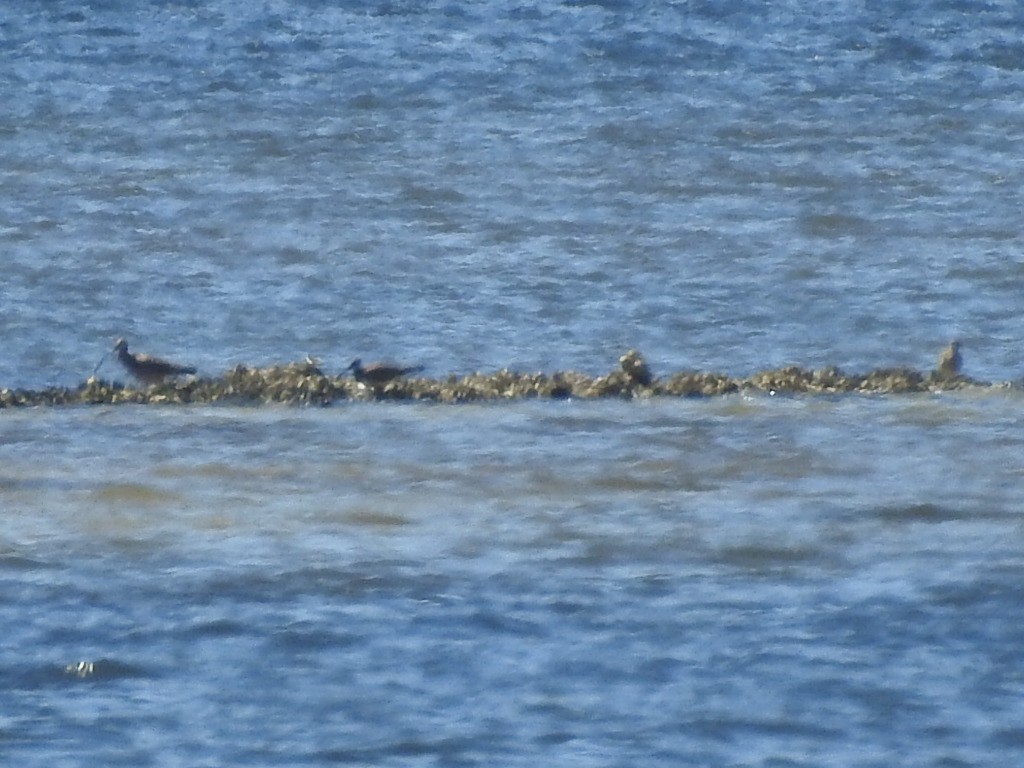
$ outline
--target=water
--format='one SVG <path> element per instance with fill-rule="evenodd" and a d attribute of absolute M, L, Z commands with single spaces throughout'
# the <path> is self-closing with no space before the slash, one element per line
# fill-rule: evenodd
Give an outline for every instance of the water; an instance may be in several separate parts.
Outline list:
<path fill-rule="evenodd" d="M 1000 395 L 979 398 L 667 401 L 652 403 L 544 403 L 454 407 L 364 404 L 322 411 L 122 408 L 6 414 L 2 494 L 5 510 L 2 617 L 9 634 L 0 662 L 7 704 L 2 748 L 18 764 L 453 764 L 553 762 L 604 764 L 997 764 L 1020 747 L 1021 541 L 1019 466 L 992 462 L 992 456 L 1020 451 L 1020 401 Z M 63 670 L 82 659 L 94 662 L 94 674 L 81 678 Z M 976 449 L 953 464 L 948 455 L 966 443 Z M 38 446 L 49 444 L 49 462 L 41 465 Z"/>
<path fill-rule="evenodd" d="M 967 373 L 984 380 L 1020 380 L 1022 11 L 1012 3 L 847 4 L 832 8 L 782 3 L 158 3 L 144 9 L 112 0 L 90 4 L 10 2 L 0 13 L 0 242 L 2 246 L 0 387 L 78 384 L 117 337 L 209 372 L 318 355 L 333 373 L 357 356 L 426 364 L 428 375 L 496 369 L 609 371 L 628 347 L 640 348 L 658 375 L 690 367 L 739 375 L 783 364 L 929 368 L 949 338 L 961 338 Z M 936 396 L 509 403 L 465 406 L 344 402 L 329 408 L 75 408 L 0 412 L 0 757 L 15 765 L 493 765 L 1006 766 L 1022 755 L 1022 416 L 1018 389 Z"/>

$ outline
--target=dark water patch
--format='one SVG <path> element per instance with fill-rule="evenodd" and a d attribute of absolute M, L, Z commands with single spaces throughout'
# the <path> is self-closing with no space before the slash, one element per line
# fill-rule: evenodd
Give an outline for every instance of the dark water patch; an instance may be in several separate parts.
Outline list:
<path fill-rule="evenodd" d="M 449 574 L 424 572 L 420 563 L 381 560 L 363 564 L 355 563 L 348 567 L 313 565 L 292 570 L 276 570 L 269 572 L 262 568 L 213 573 L 187 585 L 189 596 L 200 604 L 228 600 L 234 602 L 272 604 L 293 601 L 301 597 L 323 597 L 333 600 L 353 601 L 390 596 L 430 600 L 446 593 L 452 583 Z"/>
<path fill-rule="evenodd" d="M 800 223 L 803 233 L 812 237 L 829 239 L 838 237 L 871 234 L 873 228 L 870 222 L 859 217 L 835 213 L 831 214 L 816 214 L 803 216 Z"/>
<path fill-rule="evenodd" d="M 135 515 L 105 520 L 100 524 L 91 523 L 85 528 L 90 536 L 99 533 L 102 537 L 102 551 L 97 552 L 96 559 L 112 562 L 124 563 L 126 558 L 133 563 L 143 563 L 153 557 L 158 556 L 172 546 L 179 540 L 177 535 L 172 532 L 159 529 L 160 521 L 139 521 Z M 112 536 L 109 532 L 112 528 L 117 530 Z"/>
<path fill-rule="evenodd" d="M 238 620 L 223 618 L 216 619 L 205 619 L 194 622 L 181 631 L 184 636 L 190 638 L 220 638 L 244 636 L 252 632 L 251 624 Z"/>
<path fill-rule="evenodd" d="M 584 531 L 575 531 L 568 540 L 578 545 L 567 552 L 562 558 L 565 562 L 589 568 L 595 568 L 613 564 L 624 561 L 631 560 L 639 545 L 635 543 L 616 536 L 602 536 Z"/>
<path fill-rule="evenodd" d="M 55 566 L 50 563 L 21 554 L 13 550 L 0 551 L 0 571 L 7 570 L 14 572 L 21 572 L 41 570 L 54 570 Z"/>
<path fill-rule="evenodd" d="M 121 27 L 103 26 L 92 27 L 82 31 L 83 35 L 94 36 L 100 38 L 108 38 L 131 37 L 136 35 L 132 32 Z"/>
<path fill-rule="evenodd" d="M 978 764 L 975 759 L 963 758 L 952 755 L 943 754 L 935 756 L 934 765 L 938 768 L 976 768 Z"/>
<path fill-rule="evenodd" d="M 703 476 L 694 473 L 681 466 L 678 461 L 665 461 L 652 460 L 626 462 L 612 471 L 606 469 L 594 477 L 589 486 L 600 491 L 645 493 L 662 491 L 683 492 L 694 492 L 709 491 L 713 489 Z"/>
<path fill-rule="evenodd" d="M 842 737 L 844 733 L 843 729 L 816 723 L 780 717 L 750 718 L 727 716 L 716 717 L 705 716 L 682 722 L 681 726 L 686 729 L 695 731 L 705 737 L 727 742 L 766 736 L 820 740 L 831 740 Z"/>
<path fill-rule="evenodd" d="M 589 615 L 593 612 L 593 607 L 589 602 L 567 599 L 555 599 L 546 604 L 545 608 L 555 614 L 564 617 L 580 617 Z"/>
<path fill-rule="evenodd" d="M 638 679 L 654 685 L 666 685 L 675 681 L 680 673 L 688 669 L 688 664 L 680 659 L 669 656 L 658 656 L 642 660 L 635 666 L 635 673 Z"/>
<path fill-rule="evenodd" d="M 90 494 L 91 499 L 94 503 L 133 506 L 164 506 L 170 503 L 182 501 L 183 497 L 179 493 L 167 491 L 152 485 L 136 482 L 111 482 L 96 487 Z"/>
<path fill-rule="evenodd" d="M 410 525 L 412 521 L 403 515 L 378 509 L 366 508 L 349 510 L 345 520 L 356 525 L 372 528 L 392 528 Z"/>
<path fill-rule="evenodd" d="M 630 580 L 628 587 L 631 593 L 648 599 L 662 597 L 667 597 L 675 595 L 679 587 L 679 575 L 672 573 L 651 573 L 638 576 Z"/>
<path fill-rule="evenodd" d="M 337 650 L 353 646 L 359 643 L 361 635 L 339 629 L 327 629 L 323 624 L 306 621 L 299 621 L 291 623 L 272 632 L 269 639 L 272 647 L 289 652 L 316 653 L 322 651 L 332 653 Z"/>
<path fill-rule="evenodd" d="M 309 754 L 316 765 L 352 765 L 359 766 L 384 765 L 389 755 L 389 750 L 384 747 L 369 747 L 346 746 L 342 747 L 329 747 L 313 751 Z"/>
<path fill-rule="evenodd" d="M 11 477 L 0 477 L 0 493 L 7 492 L 69 491 L 77 486 L 68 480 L 51 477 Z"/>
<path fill-rule="evenodd" d="M 1019 72 L 1024 70 L 1024 44 L 1016 40 L 1012 42 L 995 42 L 983 44 L 977 53 L 984 62 L 993 67 L 1011 72 Z"/>
<path fill-rule="evenodd" d="M 541 733 L 533 737 L 532 742 L 542 747 L 557 746 L 574 741 L 577 737 L 574 733 L 562 730 L 555 730 Z"/>
<path fill-rule="evenodd" d="M 478 752 L 480 745 L 473 737 L 447 737 L 439 738 L 406 739 L 398 741 L 388 748 L 388 753 L 402 758 L 419 757 L 432 757 L 447 764 L 458 765 L 473 765 L 471 757 Z"/>
<path fill-rule="evenodd" d="M 452 766 L 452 768 L 467 768 L 494 761 L 503 762 L 498 756 L 506 752 L 494 740 L 493 734 L 490 740 L 483 736 L 435 738 L 401 738 L 373 747 L 330 747 L 314 751 L 308 755 L 318 765 L 402 765 L 415 764 Z M 510 748 L 506 756 L 513 754 Z"/>
<path fill-rule="evenodd" d="M 958 612 L 975 611 L 997 615 L 1007 615 L 1024 602 L 1024 561 L 1018 568 L 1011 570 L 1007 568 L 1001 579 L 992 578 L 992 573 L 983 578 L 966 581 L 961 580 L 944 583 L 931 588 L 927 593 L 935 605 L 944 607 Z M 1016 632 L 1024 641 L 1024 625 Z M 995 629 L 995 625 L 989 625 L 989 629 Z"/>
<path fill-rule="evenodd" d="M 1001 748 L 1013 748 L 1017 749 L 1024 748 L 1024 726 L 1006 727 L 997 729 L 992 736 L 993 742 Z"/>
<path fill-rule="evenodd" d="M 257 466 L 250 466 L 238 464 L 231 464 L 221 460 L 197 465 L 189 464 L 181 465 L 161 464 L 150 469 L 154 476 L 173 480 L 192 477 L 217 481 L 244 481 L 265 480 L 285 482 L 296 478 L 298 473 L 295 467 L 277 467 L 264 462 Z M 221 440 L 232 438 L 243 444 L 251 441 L 250 427 L 244 424 L 217 427 L 216 433 Z"/>
<path fill-rule="evenodd" d="M 195 601 L 203 603 L 225 600 L 243 603 L 275 603 L 294 599 L 300 596 L 314 594 L 353 598 L 383 590 L 383 580 L 374 573 L 327 567 L 312 567 L 291 571 L 265 572 L 261 569 L 251 570 L 229 571 L 212 575 L 189 587 Z"/>
<path fill-rule="evenodd" d="M 713 552 L 714 559 L 726 565 L 756 572 L 771 572 L 781 569 L 787 569 L 813 563 L 819 560 L 824 553 L 821 549 L 804 544 L 775 544 L 767 542 L 748 542 L 721 547 Z"/>
<path fill-rule="evenodd" d="M 884 521 L 892 523 L 940 523 L 976 519 L 975 515 L 969 512 L 930 503 L 920 503 L 905 505 L 880 507 L 873 511 L 874 515 Z"/>
<path fill-rule="evenodd" d="M 544 637 L 547 633 L 545 625 L 541 622 L 514 615 L 510 612 L 486 610 L 481 609 L 472 612 L 463 619 L 469 624 L 486 633 L 525 638 L 529 637 L 536 638 Z"/>

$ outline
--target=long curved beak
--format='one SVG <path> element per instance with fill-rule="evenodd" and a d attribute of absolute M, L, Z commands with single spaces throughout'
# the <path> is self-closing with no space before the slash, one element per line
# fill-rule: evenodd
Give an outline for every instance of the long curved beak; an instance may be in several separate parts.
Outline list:
<path fill-rule="evenodd" d="M 98 371 L 109 355 L 109 351 L 104 353 L 104 354 L 96 365 L 93 371 L 92 375 L 95 376 Z"/>

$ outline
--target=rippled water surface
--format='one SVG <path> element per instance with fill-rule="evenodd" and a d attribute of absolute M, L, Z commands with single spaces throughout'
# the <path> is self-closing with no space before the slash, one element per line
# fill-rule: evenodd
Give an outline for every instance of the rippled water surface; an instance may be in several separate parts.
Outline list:
<path fill-rule="evenodd" d="M 159 2 L 109 2 L 8 3 L 0 13 L 0 253 L 0 387 L 73 386 L 86 378 L 116 337 L 215 375 L 238 363 L 265 365 L 316 356 L 335 374 L 357 355 L 426 365 L 426 376 L 499 369 L 608 371 L 628 347 L 641 349 L 657 375 L 689 368 L 740 376 L 777 365 L 930 368 L 946 341 L 958 336 L 971 377 L 1020 382 L 1023 13 L 1016 3 L 836 4 L 713 2 Z M 507 403 L 457 406 L 342 401 L 329 408 L 110 407 L 0 410 L 0 763 L 44 766 L 409 765 L 1006 766 L 1024 757 L 1022 407 L 1020 388 L 921 396 Z M 109 358 L 99 374 L 124 377 Z"/>
<path fill-rule="evenodd" d="M 0 663 L 7 703 L 0 750 L 17 761 L 76 764 L 524 764 L 540 760 L 578 764 L 997 764 L 1021 748 L 1024 680 L 1020 673 L 1022 553 L 1020 495 L 1022 432 L 1019 397 L 993 395 L 823 401 L 761 399 L 424 407 L 368 403 L 315 411 L 122 408 L 5 414 L 0 503 L 6 511 L 0 563 L 1 615 L 8 632 Z"/>

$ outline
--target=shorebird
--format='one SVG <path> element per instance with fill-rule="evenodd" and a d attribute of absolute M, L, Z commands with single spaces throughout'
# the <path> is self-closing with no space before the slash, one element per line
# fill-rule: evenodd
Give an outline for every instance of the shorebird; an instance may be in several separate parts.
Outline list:
<path fill-rule="evenodd" d="M 422 371 L 424 366 L 402 367 L 388 363 L 378 362 L 371 363 L 364 367 L 360 358 L 356 358 L 345 370 L 351 370 L 355 379 L 360 383 L 377 389 L 396 379 L 405 375 Z"/>
<path fill-rule="evenodd" d="M 162 382 L 167 377 L 196 373 L 196 368 L 188 366 L 180 366 L 161 359 L 142 354 L 133 354 L 129 352 L 126 339 L 119 338 L 111 351 L 117 354 L 118 360 L 133 377 L 144 384 L 153 384 Z"/>
<path fill-rule="evenodd" d="M 650 386 L 654 380 L 650 370 L 643 357 L 636 349 L 630 349 L 627 353 L 620 357 L 619 362 L 622 370 L 632 382 L 644 386 Z"/>
<path fill-rule="evenodd" d="M 959 375 L 962 363 L 962 359 L 959 351 L 960 341 L 954 340 L 940 353 L 937 364 L 937 371 L 940 376 L 947 377 L 953 377 Z"/>

